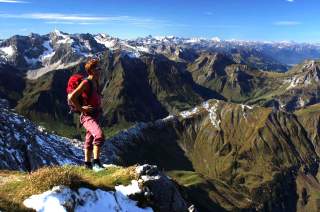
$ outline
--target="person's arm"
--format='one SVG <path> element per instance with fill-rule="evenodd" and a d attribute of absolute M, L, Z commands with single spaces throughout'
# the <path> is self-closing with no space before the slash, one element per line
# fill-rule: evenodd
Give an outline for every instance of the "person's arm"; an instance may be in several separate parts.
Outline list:
<path fill-rule="evenodd" d="M 78 100 L 78 97 L 87 89 L 87 85 L 84 80 L 80 84 L 72 93 L 68 94 L 68 100 L 73 103 L 76 109 L 81 112 L 86 113 L 92 112 L 93 108 L 90 106 L 81 106 Z"/>

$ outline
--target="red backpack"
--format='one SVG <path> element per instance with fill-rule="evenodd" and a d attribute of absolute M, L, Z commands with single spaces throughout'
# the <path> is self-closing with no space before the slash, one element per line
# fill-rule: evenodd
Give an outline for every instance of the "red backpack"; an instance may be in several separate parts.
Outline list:
<path fill-rule="evenodd" d="M 82 106 L 84 102 L 84 98 L 86 98 L 90 97 L 92 88 L 92 81 L 84 77 L 83 75 L 79 74 L 73 74 L 69 79 L 68 81 L 66 90 L 67 94 L 69 94 L 75 90 L 80 84 L 83 80 L 88 80 L 89 84 L 89 89 L 87 89 L 91 92 L 86 92 L 80 95 L 79 94 L 78 100 L 81 106 Z M 76 113 L 80 113 L 80 111 L 78 111 L 72 102 L 67 99 L 68 105 L 70 110 L 69 113 L 73 113 L 72 112 Z"/>

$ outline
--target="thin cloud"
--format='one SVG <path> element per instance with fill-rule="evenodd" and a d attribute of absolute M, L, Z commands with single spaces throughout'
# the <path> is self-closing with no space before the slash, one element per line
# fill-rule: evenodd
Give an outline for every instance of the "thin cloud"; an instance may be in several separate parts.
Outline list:
<path fill-rule="evenodd" d="M 62 24 L 69 25 L 74 24 L 83 25 L 104 24 L 108 23 L 127 24 L 133 25 L 138 27 L 149 28 L 153 28 L 166 27 L 174 25 L 174 26 L 178 26 L 180 24 L 173 23 L 163 20 L 149 18 L 145 18 L 130 16 L 99 16 L 79 14 L 73 14 L 51 13 L 36 13 L 14 14 L 0 13 L 0 18 L 7 18 L 26 19 L 41 20 L 48 24 Z"/>
<path fill-rule="evenodd" d="M 158 24 L 162 24 L 166 22 L 159 20 L 155 20 L 148 18 L 142 18 L 130 16 L 97 16 L 78 14 L 73 14 L 51 13 L 34 13 L 16 14 L 12 14 L 0 13 L 0 18 L 9 18 L 26 19 L 43 20 L 50 24 L 81 24 L 85 25 L 94 24 L 103 24 L 109 22 L 129 23 L 138 26 L 144 26 L 142 27 L 151 26 L 155 26 Z"/>
<path fill-rule="evenodd" d="M 66 21 L 119 21 L 128 20 L 132 20 L 134 19 L 128 16 L 86 16 L 77 14 L 73 14 L 69 15 L 58 13 L 27 13 L 25 14 L 0 14 L 0 17 L 5 18 L 10 18 L 31 19 L 45 20 Z"/>
<path fill-rule="evenodd" d="M 11 0 L 0 0 L 0 3 L 29 3 L 25 1 Z"/>
<path fill-rule="evenodd" d="M 287 2 L 291 2 L 291 3 L 295 1 L 293 0 L 286 0 Z"/>
<path fill-rule="evenodd" d="M 75 25 L 73 24 L 86 25 L 101 24 L 101 21 L 100 23 L 90 22 L 78 22 L 62 21 L 48 21 L 44 23 L 49 24 L 57 24 L 61 25 L 59 24 L 68 25 Z"/>
<path fill-rule="evenodd" d="M 296 26 L 301 24 L 301 22 L 293 21 L 280 21 L 272 23 L 277 26 Z"/>

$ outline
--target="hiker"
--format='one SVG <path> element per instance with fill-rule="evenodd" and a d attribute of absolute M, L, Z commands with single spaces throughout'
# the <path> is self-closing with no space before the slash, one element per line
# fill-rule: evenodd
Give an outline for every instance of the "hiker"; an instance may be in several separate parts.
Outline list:
<path fill-rule="evenodd" d="M 68 99 L 74 106 L 76 110 L 81 113 L 80 118 L 80 122 L 86 130 L 85 143 L 84 142 L 85 167 L 97 171 L 103 170 L 103 166 L 102 166 L 99 158 L 100 154 L 100 149 L 104 141 L 104 135 L 99 123 L 98 119 L 102 112 L 101 105 L 101 98 L 99 90 L 99 77 L 101 69 L 98 66 L 99 61 L 95 59 L 90 59 L 85 65 L 85 69 L 88 75 L 88 77 L 82 80 L 80 84 L 68 95 Z M 82 100 L 82 103 L 79 102 L 79 96 Z M 91 159 L 93 153 L 93 160 L 91 164 Z"/>

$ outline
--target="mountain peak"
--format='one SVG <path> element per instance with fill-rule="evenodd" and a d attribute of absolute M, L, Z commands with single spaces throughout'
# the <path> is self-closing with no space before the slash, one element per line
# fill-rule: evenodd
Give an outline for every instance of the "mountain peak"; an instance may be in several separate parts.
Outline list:
<path fill-rule="evenodd" d="M 52 32 L 58 36 L 63 36 L 67 34 L 68 33 L 65 33 L 57 29 L 56 29 Z"/>
<path fill-rule="evenodd" d="M 214 37 L 210 39 L 212 40 L 210 41 L 217 42 L 221 42 L 221 39 L 218 37 Z"/>

